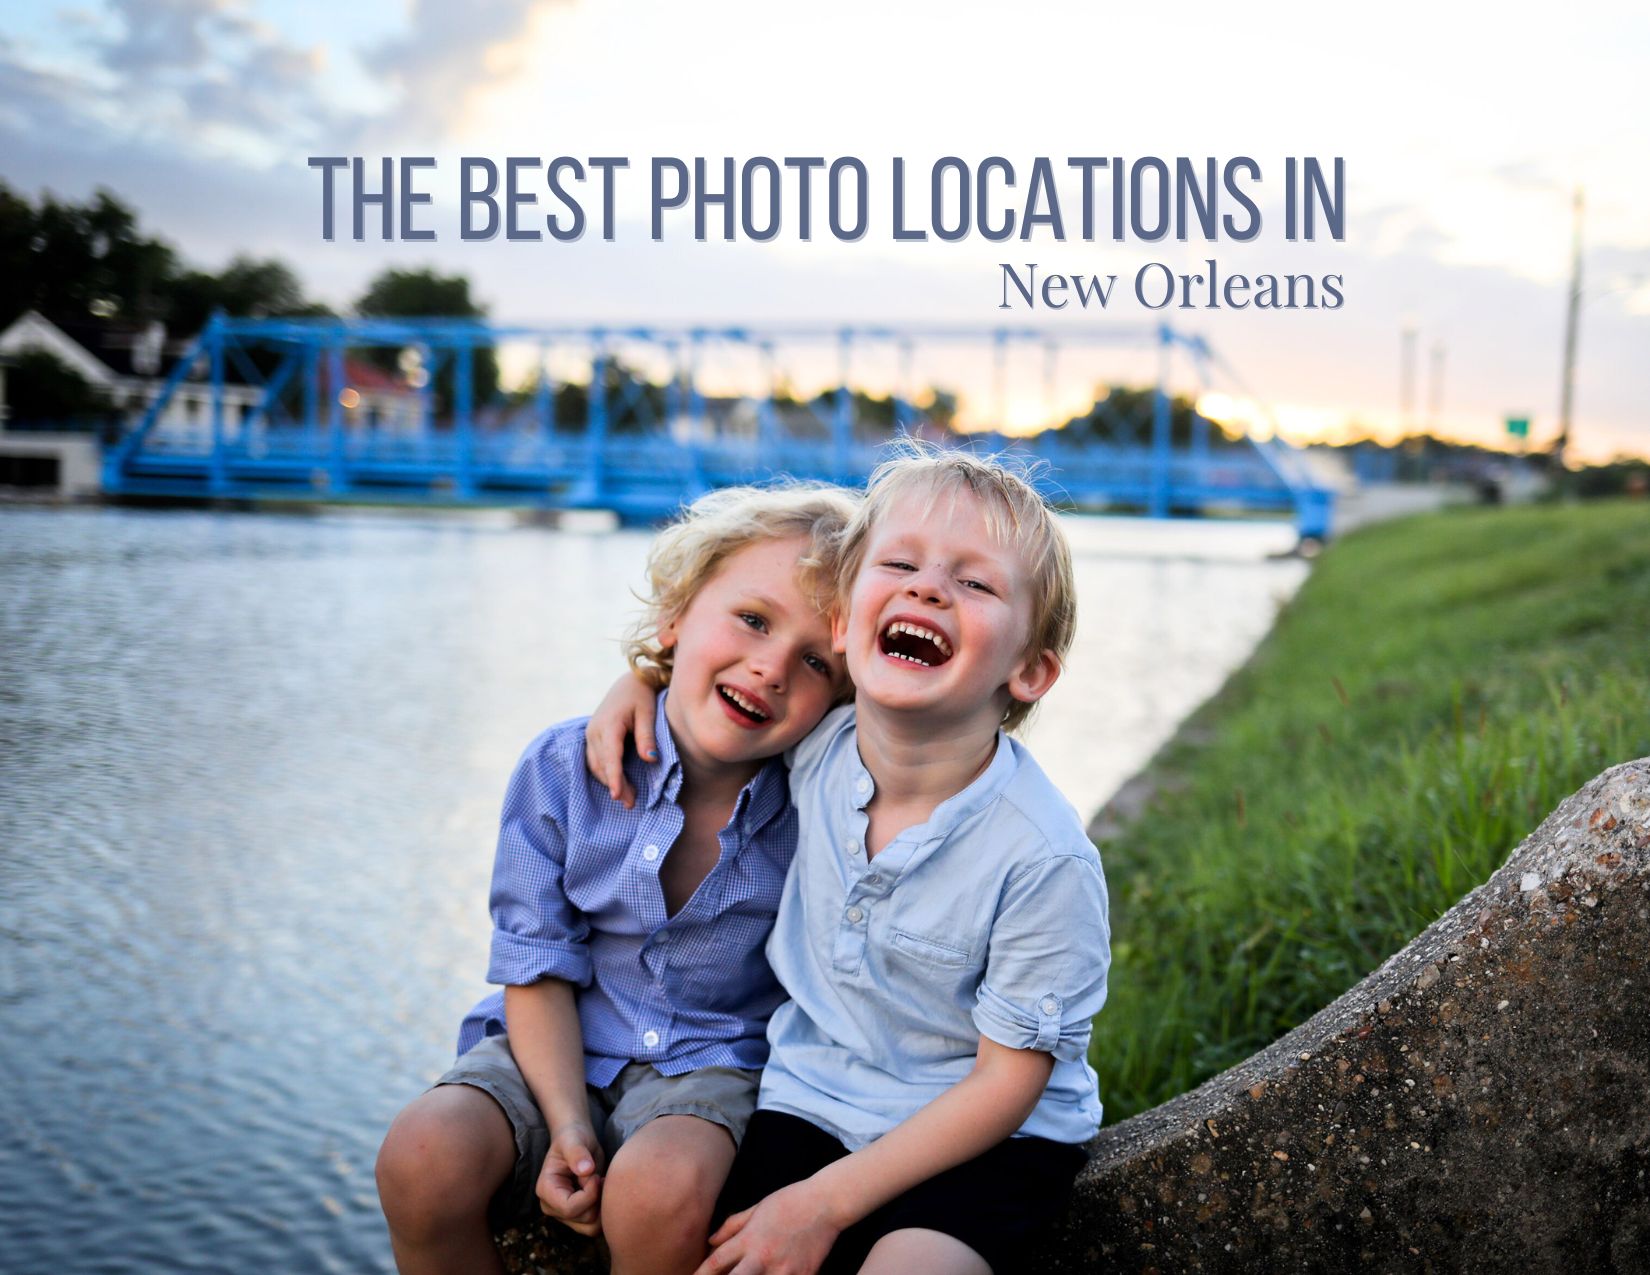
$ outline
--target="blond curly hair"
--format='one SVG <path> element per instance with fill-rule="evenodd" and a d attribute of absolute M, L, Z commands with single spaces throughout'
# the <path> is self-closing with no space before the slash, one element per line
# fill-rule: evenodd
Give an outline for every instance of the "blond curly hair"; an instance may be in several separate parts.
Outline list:
<path fill-rule="evenodd" d="M 634 673 L 658 690 L 669 684 L 675 649 L 660 643 L 660 632 L 684 613 L 694 597 L 732 554 L 749 545 L 764 540 L 805 537 L 809 547 L 797 563 L 802 592 L 826 615 L 835 603 L 841 537 L 859 504 L 857 494 L 831 484 L 792 482 L 723 488 L 700 497 L 658 535 L 647 558 L 647 590 L 638 596 L 645 609 L 626 637 L 624 652 Z"/>

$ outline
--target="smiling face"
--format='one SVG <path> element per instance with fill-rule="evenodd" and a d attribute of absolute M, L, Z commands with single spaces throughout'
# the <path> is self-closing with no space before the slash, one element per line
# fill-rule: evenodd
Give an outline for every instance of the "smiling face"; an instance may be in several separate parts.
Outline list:
<path fill-rule="evenodd" d="M 729 555 L 678 616 L 660 628 L 658 643 L 674 651 L 666 714 L 677 749 L 689 766 L 701 769 L 735 767 L 752 774 L 761 762 L 785 751 L 815 726 L 844 686 L 843 663 L 831 648 L 829 625 L 800 585 L 797 564 L 810 548 L 806 537 L 754 542 Z"/>
<path fill-rule="evenodd" d="M 896 495 L 868 533 L 861 562 L 849 590 L 846 616 L 834 625 L 834 636 L 845 657 L 861 703 L 953 728 L 995 728 L 1012 702 L 1032 703 L 1051 687 L 1061 667 L 1053 651 L 1027 652 L 1032 618 L 1032 574 L 1017 548 L 998 539 L 976 495 L 961 489 L 932 498 L 918 488 Z"/>

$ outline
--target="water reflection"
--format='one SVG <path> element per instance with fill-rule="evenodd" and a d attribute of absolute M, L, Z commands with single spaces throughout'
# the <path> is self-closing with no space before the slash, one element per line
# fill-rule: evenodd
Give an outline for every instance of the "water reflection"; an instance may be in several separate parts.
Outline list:
<path fill-rule="evenodd" d="M 389 1269 L 370 1171 L 377 1140 L 394 1111 L 446 1065 L 459 1015 L 483 989 L 492 827 L 504 781 L 519 750 L 548 721 L 586 711 L 619 667 L 614 641 L 627 620 L 648 537 L 512 529 L 504 521 L 0 510 L 0 784 L 0 1000 L 8 1097 L 0 1109 L 0 1224 L 7 1270 Z M 1070 669 L 1029 738 L 1039 757 L 1080 808 L 1092 810 L 1241 659 L 1305 569 L 1264 556 L 1290 542 L 1288 529 L 1255 524 L 1213 528 L 1074 520 L 1082 617 Z"/>

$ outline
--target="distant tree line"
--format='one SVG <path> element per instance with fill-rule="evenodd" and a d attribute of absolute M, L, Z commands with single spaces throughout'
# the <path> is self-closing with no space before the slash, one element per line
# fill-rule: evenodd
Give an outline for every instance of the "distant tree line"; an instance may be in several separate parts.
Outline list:
<path fill-rule="evenodd" d="M 100 189 L 85 205 L 61 200 L 44 193 L 36 205 L 0 183 L 0 273 L 8 282 L 0 297 L 0 329 L 31 309 L 62 326 L 94 319 L 139 324 L 159 320 L 174 334 L 199 331 L 215 307 L 240 315 L 328 315 L 329 308 L 306 297 L 296 274 L 281 261 L 238 256 L 219 274 L 188 266 L 169 243 L 141 232 L 136 213 L 110 192 Z"/>
<path fill-rule="evenodd" d="M 1093 405 L 1083 414 L 1069 418 L 1062 427 L 1062 437 L 1074 442 L 1093 442 L 1120 445 L 1149 443 L 1152 439 L 1158 394 L 1155 387 L 1098 386 Z M 1195 436 L 1198 413 L 1193 399 L 1184 395 L 1170 395 L 1168 401 L 1169 433 L 1172 446 L 1177 449 L 1190 447 Z M 1242 438 L 1242 433 L 1204 417 L 1209 445 L 1216 448 L 1234 445 Z"/>
<path fill-rule="evenodd" d="M 31 309 L 67 331 L 97 324 L 134 329 L 159 321 L 171 337 L 190 337 L 202 329 L 215 309 L 237 317 L 328 317 L 335 311 L 307 294 L 295 271 L 280 259 L 237 255 L 218 273 L 188 264 L 170 243 L 142 231 L 135 211 L 105 189 L 82 204 L 43 194 L 36 203 L 0 184 L 0 331 Z M 29 352 L 14 359 L 6 377 L 7 400 L 13 420 L 89 419 L 108 413 L 98 389 L 72 368 L 45 352 Z M 485 317 L 486 309 L 471 296 L 468 279 L 427 270 L 385 270 L 374 278 L 352 307 L 358 315 Z M 476 401 L 487 402 L 497 391 L 497 363 L 492 349 L 475 351 L 474 380 Z M 453 375 L 451 366 L 438 369 L 433 381 L 438 413 L 450 410 Z M 395 367 L 397 350 L 359 351 L 359 357 L 389 370 Z"/>

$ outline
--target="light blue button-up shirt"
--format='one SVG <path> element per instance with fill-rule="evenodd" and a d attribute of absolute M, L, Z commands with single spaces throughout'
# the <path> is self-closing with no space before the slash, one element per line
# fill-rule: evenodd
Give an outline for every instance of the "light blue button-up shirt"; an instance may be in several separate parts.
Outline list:
<path fill-rule="evenodd" d="M 783 995 L 763 953 L 797 843 L 797 819 L 787 799 L 785 766 L 775 758 L 739 793 L 730 822 L 719 832 L 720 858 L 688 902 L 669 918 L 658 874 L 685 821 L 678 804 L 683 772 L 659 696 L 655 726 L 661 761 L 645 766 L 629 753 L 624 766 L 638 797 L 634 810 L 625 810 L 585 769 L 583 717 L 553 726 L 529 745 L 510 780 L 504 803 L 491 890 L 494 924 L 488 982 L 521 987 L 551 976 L 576 984 L 588 1084 L 606 1087 L 629 1061 L 647 1061 L 668 1076 L 707 1066 L 761 1067 L 768 1053 L 764 1028 Z M 459 1029 L 460 1055 L 484 1037 L 506 1031 L 502 993 L 495 993 L 474 1007 Z"/>
<path fill-rule="evenodd" d="M 1050 1052 L 1056 1060 L 1048 1087 L 1019 1132 L 1075 1144 L 1093 1136 L 1102 1118 L 1096 1076 L 1085 1060 L 1092 1019 L 1105 1000 L 1109 959 L 1107 896 L 1100 860 L 1078 816 L 1019 743 L 1001 734 L 993 761 L 974 782 L 868 860 L 864 841 L 874 784 L 858 753 L 854 710 L 850 705 L 832 713 L 791 755 L 791 793 L 800 818 L 801 840 L 768 947 L 770 962 L 791 999 L 775 1012 L 768 1031 L 772 1052 L 762 1080 L 760 1106 L 802 1116 L 856 1150 L 893 1128 L 970 1073 L 982 1035 L 1007 1047 Z"/>

